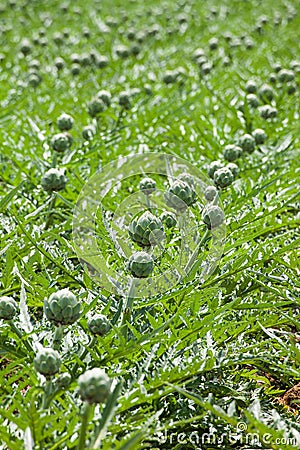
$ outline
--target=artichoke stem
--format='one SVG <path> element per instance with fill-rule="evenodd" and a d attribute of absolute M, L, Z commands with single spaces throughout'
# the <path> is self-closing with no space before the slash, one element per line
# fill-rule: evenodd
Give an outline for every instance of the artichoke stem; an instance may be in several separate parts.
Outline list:
<path fill-rule="evenodd" d="M 123 315 L 122 324 L 122 333 L 123 335 L 126 339 L 127 341 L 128 335 L 128 323 L 130 323 L 132 309 L 134 298 L 135 283 L 135 279 L 132 279 L 128 295 L 126 304 Z"/>
<path fill-rule="evenodd" d="M 9 326 L 10 324 L 11 329 L 18 337 L 22 341 L 29 352 L 33 352 L 34 354 L 34 351 L 31 345 L 27 340 L 23 339 L 24 335 L 24 332 L 23 332 L 15 325 L 13 321 L 9 321 Z"/>
<path fill-rule="evenodd" d="M 57 154 L 54 150 L 53 155 L 51 167 L 53 168 L 56 168 L 57 164 Z"/>
<path fill-rule="evenodd" d="M 44 393 L 42 403 L 42 409 L 46 409 L 49 407 L 52 396 L 53 390 L 54 387 L 51 379 L 47 379 L 44 388 Z"/>
<path fill-rule="evenodd" d="M 79 439 L 77 450 L 85 450 L 86 448 L 86 434 L 89 421 L 89 418 L 91 410 L 91 406 L 87 401 L 84 406 L 84 410 L 83 411 L 81 425 Z"/>
<path fill-rule="evenodd" d="M 58 325 L 55 330 L 53 338 L 53 349 L 55 350 L 59 350 L 61 345 L 61 342 L 63 338 L 63 333 L 64 329 L 62 325 Z"/>
<path fill-rule="evenodd" d="M 54 194 L 52 199 L 49 205 L 48 211 L 45 224 L 44 229 L 47 230 L 51 224 L 52 220 L 52 212 L 55 206 L 56 200 L 57 198 L 55 194 Z"/>

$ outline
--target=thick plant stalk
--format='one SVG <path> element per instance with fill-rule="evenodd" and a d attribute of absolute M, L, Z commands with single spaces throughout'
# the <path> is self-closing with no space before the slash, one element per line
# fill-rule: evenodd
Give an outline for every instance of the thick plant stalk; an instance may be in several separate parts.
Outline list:
<path fill-rule="evenodd" d="M 89 418 L 91 411 L 91 406 L 87 401 L 84 406 L 81 423 L 78 446 L 77 445 L 77 450 L 85 450 L 86 448 L 86 434 L 88 426 Z"/>
<path fill-rule="evenodd" d="M 128 323 L 130 323 L 132 308 L 134 299 L 135 281 L 137 281 L 133 278 L 131 282 L 130 288 L 128 294 L 127 300 L 124 311 L 123 315 L 122 324 L 122 333 L 126 340 L 128 339 Z"/>

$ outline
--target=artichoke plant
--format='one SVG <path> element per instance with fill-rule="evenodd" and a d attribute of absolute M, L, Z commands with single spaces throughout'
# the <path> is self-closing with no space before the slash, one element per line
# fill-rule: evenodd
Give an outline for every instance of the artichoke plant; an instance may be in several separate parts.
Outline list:
<path fill-rule="evenodd" d="M 209 205 L 203 212 L 202 218 L 205 224 L 207 225 L 208 229 L 213 229 L 221 225 L 224 221 L 224 213 L 222 209 L 219 206 L 215 205 Z"/>
<path fill-rule="evenodd" d="M 128 269 L 134 277 L 139 278 L 145 278 L 149 276 L 153 271 L 154 267 L 154 262 L 152 258 L 147 252 L 142 251 L 133 253 L 129 259 L 128 264 Z"/>
<path fill-rule="evenodd" d="M 252 153 L 254 152 L 256 143 L 254 137 L 249 134 L 245 134 L 240 137 L 239 142 L 240 147 L 246 152 L 248 153 Z"/>
<path fill-rule="evenodd" d="M 97 97 L 94 97 L 88 104 L 88 112 L 91 117 L 96 117 L 97 115 L 105 110 L 106 106 L 104 102 L 101 98 Z"/>
<path fill-rule="evenodd" d="M 177 179 L 186 183 L 192 188 L 196 187 L 195 186 L 195 184 L 194 177 L 188 173 L 186 172 L 182 172 L 177 178 Z"/>
<path fill-rule="evenodd" d="M 50 143 L 52 147 L 56 152 L 61 153 L 62 153 L 70 147 L 70 141 L 68 137 L 65 133 L 58 133 L 53 136 Z"/>
<path fill-rule="evenodd" d="M 45 191 L 50 193 L 53 192 L 63 190 L 65 187 L 67 182 L 67 178 L 65 177 L 64 170 L 61 169 L 51 168 L 43 175 L 41 182 L 42 187 Z"/>
<path fill-rule="evenodd" d="M 260 145 L 264 143 L 267 137 L 265 131 L 263 129 L 257 128 L 259 129 L 255 129 L 252 133 L 253 136 L 257 145 Z"/>
<path fill-rule="evenodd" d="M 78 378 L 79 392 L 83 400 L 91 404 L 96 403 L 101 403 L 105 402 L 109 395 L 111 390 L 111 381 L 105 372 L 105 371 L 99 368 L 95 368 L 88 370 L 84 373 Z"/>
<path fill-rule="evenodd" d="M 167 228 L 173 228 L 175 227 L 177 223 L 176 216 L 174 213 L 168 211 L 164 211 L 160 216 L 161 221 L 165 224 Z"/>
<path fill-rule="evenodd" d="M 75 323 L 79 319 L 81 312 L 81 306 L 75 295 L 67 289 L 62 289 L 50 295 L 49 299 L 44 301 L 44 313 L 48 320 L 52 322 L 56 325 L 67 325 Z"/>
<path fill-rule="evenodd" d="M 58 372 L 60 368 L 61 362 L 59 355 L 56 351 L 51 348 L 42 348 L 36 355 L 34 359 L 34 366 L 37 371 L 46 377 L 50 377 L 54 375 Z"/>
<path fill-rule="evenodd" d="M 226 167 L 224 167 L 222 168 L 217 170 L 214 175 L 214 180 L 217 186 L 223 188 L 228 186 L 233 182 L 234 178 L 233 174 L 232 174 L 231 170 Z"/>
<path fill-rule="evenodd" d="M 57 127 L 62 131 L 66 131 L 70 130 L 73 126 L 74 122 L 74 119 L 69 115 L 64 113 L 60 115 L 57 120 Z"/>
<path fill-rule="evenodd" d="M 152 179 L 148 177 L 146 177 L 140 181 L 140 186 L 139 184 L 140 189 L 144 194 L 149 195 L 155 191 L 156 187 L 156 182 Z"/>
<path fill-rule="evenodd" d="M 108 320 L 105 315 L 99 314 L 95 314 L 88 322 L 88 327 L 91 333 L 95 335 L 103 336 L 109 332 L 111 326 L 109 321 Z"/>
<path fill-rule="evenodd" d="M 234 177 L 235 178 L 239 173 L 239 168 L 236 163 L 230 162 L 232 163 L 228 163 L 226 167 L 231 171 Z"/>
<path fill-rule="evenodd" d="M 208 167 L 208 176 L 213 179 L 214 178 L 214 174 L 216 171 L 217 170 L 222 168 L 223 166 L 223 165 L 220 161 L 216 160 L 211 162 Z"/>
<path fill-rule="evenodd" d="M 153 245 L 162 240 L 164 233 L 163 225 L 160 219 L 155 216 L 150 212 L 146 210 L 138 219 L 134 219 L 129 226 L 129 235 L 132 240 L 142 247 L 145 247 Z"/>
<path fill-rule="evenodd" d="M 97 98 L 101 99 L 103 102 L 107 107 L 110 106 L 111 102 L 111 95 L 109 91 L 105 90 L 100 90 L 97 94 Z"/>
<path fill-rule="evenodd" d="M 167 205 L 173 208 L 178 211 L 184 211 L 187 206 L 191 206 L 196 200 L 197 196 L 195 190 L 189 184 L 184 181 L 180 180 L 176 180 L 165 193 L 164 197 Z"/>
<path fill-rule="evenodd" d="M 224 149 L 224 158 L 228 161 L 232 162 L 236 160 L 241 156 L 242 152 L 242 151 L 241 147 L 234 145 L 227 145 Z"/>
<path fill-rule="evenodd" d="M 0 298 L 0 319 L 7 320 L 12 320 L 16 314 L 17 312 L 18 307 L 17 302 L 12 298 L 7 296 L 3 296 L 1 297 Z"/>
<path fill-rule="evenodd" d="M 207 186 L 204 192 L 204 196 L 207 201 L 213 201 L 217 195 L 217 190 L 215 186 Z"/>

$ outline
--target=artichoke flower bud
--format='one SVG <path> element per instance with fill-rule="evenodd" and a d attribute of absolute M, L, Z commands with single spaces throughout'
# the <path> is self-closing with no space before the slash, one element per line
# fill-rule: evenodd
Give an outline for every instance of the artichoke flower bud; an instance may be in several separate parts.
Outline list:
<path fill-rule="evenodd" d="M 232 163 L 228 163 L 226 167 L 231 171 L 234 177 L 235 178 L 239 173 L 239 166 L 238 168 L 237 164 L 230 162 Z"/>
<path fill-rule="evenodd" d="M 12 298 L 7 296 L 3 296 L 1 297 L 0 298 L 0 319 L 7 320 L 12 320 L 16 314 L 17 312 L 18 307 L 17 302 Z"/>
<path fill-rule="evenodd" d="M 142 192 L 146 195 L 149 195 L 155 191 L 156 187 L 156 182 L 152 179 L 148 177 L 146 177 L 140 181 L 139 187 Z"/>
<path fill-rule="evenodd" d="M 244 135 L 240 137 L 239 142 L 240 147 L 246 152 L 248 153 L 252 153 L 254 152 L 256 143 L 254 137 L 249 134 L 244 134 Z"/>
<path fill-rule="evenodd" d="M 227 161 L 232 162 L 236 160 L 241 156 L 242 152 L 242 148 L 238 146 L 234 145 L 227 145 L 224 149 L 224 157 Z"/>
<path fill-rule="evenodd" d="M 130 94 L 126 91 L 121 91 L 119 95 L 119 105 L 125 108 L 125 109 L 129 109 L 131 106 L 130 98 Z"/>
<path fill-rule="evenodd" d="M 265 131 L 263 129 L 257 128 L 259 129 L 255 129 L 252 133 L 253 136 L 257 145 L 260 145 L 264 143 L 267 137 Z"/>
<path fill-rule="evenodd" d="M 99 314 L 95 314 L 88 322 L 88 327 L 90 332 L 95 335 L 103 336 L 109 332 L 111 326 L 109 321 L 108 320 L 105 315 Z"/>
<path fill-rule="evenodd" d="M 147 252 L 142 251 L 133 253 L 129 259 L 128 264 L 128 269 L 134 277 L 139 278 L 145 278 L 149 276 L 153 271 L 154 267 L 154 262 L 152 258 Z"/>
<path fill-rule="evenodd" d="M 224 221 L 224 213 L 222 209 L 219 206 L 215 205 L 209 205 L 203 212 L 202 218 L 205 224 L 207 225 L 208 229 L 212 229 L 216 228 L 221 225 Z"/>
<path fill-rule="evenodd" d="M 52 322 L 56 325 L 67 325 L 75 323 L 79 319 L 81 312 L 80 310 L 81 308 L 80 302 L 77 300 L 76 296 L 67 289 L 62 289 L 50 295 L 49 299 L 44 301 L 44 313 L 48 320 Z"/>
<path fill-rule="evenodd" d="M 148 211 L 145 211 L 138 219 L 134 219 L 129 226 L 129 235 L 132 240 L 142 247 L 145 247 L 157 244 L 159 242 L 163 239 L 164 233 L 163 225 L 161 220 Z"/>
<path fill-rule="evenodd" d="M 82 130 L 82 137 L 86 140 L 92 140 L 94 136 L 96 133 L 96 131 L 94 127 L 90 125 L 86 125 Z"/>
<path fill-rule="evenodd" d="M 88 104 L 88 112 L 91 117 L 95 117 L 100 113 L 104 111 L 106 106 L 102 99 L 98 97 L 94 97 Z"/>
<path fill-rule="evenodd" d="M 69 149 L 70 145 L 70 141 L 68 137 L 65 133 L 58 133 L 53 136 L 50 142 L 51 145 L 54 150 L 59 153 L 63 153 L 65 150 Z"/>
<path fill-rule="evenodd" d="M 195 188 L 195 184 L 194 177 L 188 173 L 187 172 L 183 172 L 177 177 L 177 181 L 178 180 L 182 181 L 188 184 L 192 189 Z"/>
<path fill-rule="evenodd" d="M 220 161 L 216 160 L 211 162 L 208 167 L 208 176 L 213 179 L 214 178 L 214 174 L 216 171 L 217 170 L 222 168 L 223 166 L 223 165 Z"/>
<path fill-rule="evenodd" d="M 34 367 L 38 372 L 46 377 L 49 377 L 54 375 L 58 372 L 60 368 L 61 362 L 59 355 L 56 351 L 51 348 L 44 348 L 39 351 L 36 355 L 34 359 Z"/>
<path fill-rule="evenodd" d="M 222 168 L 217 170 L 214 175 L 214 180 L 216 184 L 217 185 L 222 188 L 229 186 L 234 181 L 234 177 L 230 169 L 226 167 L 224 167 Z"/>
<path fill-rule="evenodd" d="M 204 196 L 207 201 L 213 201 L 217 195 L 217 190 L 215 186 L 207 186 L 204 192 Z"/>
<path fill-rule="evenodd" d="M 191 206 L 196 200 L 196 193 L 194 189 L 190 185 L 185 182 L 180 180 L 176 180 L 165 193 L 164 195 L 167 205 L 179 211 L 184 211 L 187 206 Z"/>
<path fill-rule="evenodd" d="M 110 393 L 111 389 L 111 382 L 110 378 L 106 375 L 105 371 L 99 368 L 92 368 L 94 369 L 88 370 L 84 373 L 78 378 L 79 392 L 81 396 L 82 400 L 86 401 L 91 404 L 96 403 L 104 403 L 107 399 Z"/>
<path fill-rule="evenodd" d="M 60 115 L 57 120 L 57 127 L 62 131 L 66 131 L 70 130 L 73 126 L 74 122 L 74 119 L 69 115 L 64 113 Z"/>
<path fill-rule="evenodd" d="M 160 216 L 161 221 L 165 224 L 167 228 L 174 228 L 177 224 L 177 222 L 175 214 L 171 212 L 167 211 L 164 211 Z"/>
<path fill-rule="evenodd" d="M 64 189 L 66 185 L 67 181 L 67 179 L 64 174 L 64 170 L 54 168 L 50 168 L 43 176 L 41 182 L 42 188 L 47 192 L 59 191 Z"/>
<path fill-rule="evenodd" d="M 111 102 L 111 95 L 109 91 L 105 90 L 102 90 L 98 92 L 97 97 L 98 98 L 104 103 L 107 107 L 110 106 Z"/>

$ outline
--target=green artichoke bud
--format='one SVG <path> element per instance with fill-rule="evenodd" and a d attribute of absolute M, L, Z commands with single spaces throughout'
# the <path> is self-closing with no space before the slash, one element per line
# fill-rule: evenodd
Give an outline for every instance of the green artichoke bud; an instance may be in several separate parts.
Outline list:
<path fill-rule="evenodd" d="M 125 109 L 129 109 L 131 107 L 130 96 L 128 92 L 126 91 L 121 91 L 119 95 L 119 105 L 125 108 Z"/>
<path fill-rule="evenodd" d="M 246 91 L 249 93 L 255 93 L 257 90 L 257 86 L 256 82 L 252 80 L 248 80 L 246 84 Z"/>
<path fill-rule="evenodd" d="M 57 127 L 62 131 L 66 131 L 70 130 L 73 126 L 74 122 L 74 119 L 69 115 L 64 113 L 60 115 L 57 120 Z"/>
<path fill-rule="evenodd" d="M 214 178 L 214 174 L 216 171 L 217 170 L 222 168 L 223 166 L 223 165 L 220 161 L 216 160 L 216 161 L 211 162 L 208 167 L 208 176 L 213 179 Z"/>
<path fill-rule="evenodd" d="M 217 195 L 218 193 L 218 192 L 215 186 L 207 186 L 207 187 L 204 192 L 204 196 L 207 201 L 213 201 Z"/>
<path fill-rule="evenodd" d="M 154 245 L 161 241 L 163 239 L 164 233 L 163 225 L 161 220 L 148 211 L 145 211 L 139 218 L 132 221 L 129 227 L 129 235 L 131 239 L 142 247 Z"/>
<path fill-rule="evenodd" d="M 242 148 L 238 146 L 234 145 L 226 145 L 224 149 L 224 157 L 226 160 L 231 162 L 236 160 L 241 156 L 242 152 Z"/>
<path fill-rule="evenodd" d="M 82 130 L 82 137 L 86 140 L 91 140 L 95 134 L 96 133 L 94 127 L 92 126 L 85 126 Z"/>
<path fill-rule="evenodd" d="M 174 228 L 177 224 L 176 216 L 175 214 L 168 211 L 164 211 L 160 216 L 161 221 L 165 224 L 167 228 Z"/>
<path fill-rule="evenodd" d="M 88 327 L 91 333 L 95 335 L 103 336 L 109 332 L 111 326 L 109 321 L 108 320 L 105 315 L 99 314 L 95 314 L 88 322 Z"/>
<path fill-rule="evenodd" d="M 187 206 L 191 206 L 196 200 L 197 196 L 195 191 L 190 185 L 185 182 L 180 180 L 176 180 L 165 193 L 164 195 L 167 205 L 179 211 L 185 210 Z"/>
<path fill-rule="evenodd" d="M 182 181 L 186 183 L 192 188 L 196 187 L 195 186 L 194 176 L 193 178 L 193 176 L 186 172 L 184 172 L 178 176 L 177 179 L 178 180 Z"/>
<path fill-rule="evenodd" d="M 1 297 L 0 298 L 0 319 L 7 320 L 12 320 L 16 314 L 17 312 L 18 307 L 17 302 L 12 298 L 7 296 L 3 296 Z"/>
<path fill-rule="evenodd" d="M 260 101 L 256 94 L 248 94 L 246 97 L 246 99 L 250 107 L 255 108 L 256 108 L 260 105 Z"/>
<path fill-rule="evenodd" d="M 96 60 L 96 64 L 98 68 L 105 68 L 109 63 L 109 61 L 107 57 L 102 55 L 97 55 Z"/>
<path fill-rule="evenodd" d="M 54 322 L 55 325 L 67 325 L 75 323 L 79 319 L 81 312 L 80 313 L 81 306 L 75 295 L 67 289 L 62 289 L 50 295 L 49 299 L 44 301 L 44 311 L 45 315 L 49 321 Z"/>
<path fill-rule="evenodd" d="M 237 164 L 233 163 L 228 163 L 226 167 L 231 171 L 234 177 L 235 178 L 239 173 L 239 166 L 238 168 Z"/>
<path fill-rule="evenodd" d="M 106 401 L 110 393 L 111 389 L 111 381 L 104 371 L 99 368 L 94 368 L 90 370 L 88 370 L 84 373 L 78 378 L 79 392 L 83 400 L 91 404 L 96 403 L 102 403 Z"/>
<path fill-rule="evenodd" d="M 59 153 L 62 153 L 70 147 L 70 143 L 68 138 L 65 133 L 58 133 L 52 137 L 51 142 L 50 142 L 53 149 Z"/>
<path fill-rule="evenodd" d="M 25 38 L 21 41 L 20 46 L 20 51 L 25 55 L 27 55 L 31 53 L 32 51 L 32 46 L 30 42 L 27 38 Z"/>
<path fill-rule="evenodd" d="M 294 72 L 291 70 L 285 69 L 281 69 L 278 73 L 277 77 L 278 81 L 284 83 L 289 82 L 294 80 L 295 76 Z"/>
<path fill-rule="evenodd" d="M 63 389 L 68 388 L 68 387 L 71 383 L 72 379 L 71 375 L 67 372 L 63 372 L 65 373 L 60 374 L 56 380 L 56 385 L 61 388 Z"/>
<path fill-rule="evenodd" d="M 258 92 L 259 96 L 262 100 L 272 101 L 273 100 L 275 95 L 272 86 L 271 86 L 267 84 L 263 84 L 260 88 Z"/>
<path fill-rule="evenodd" d="M 215 205 L 209 205 L 203 212 L 202 219 L 209 229 L 213 229 L 221 225 L 224 221 L 224 213 L 222 209 L 219 206 Z"/>
<path fill-rule="evenodd" d="M 155 191 L 156 187 L 156 183 L 153 179 L 146 177 L 148 178 L 145 178 L 140 181 L 140 186 L 139 184 L 140 189 L 144 194 L 149 195 Z"/>
<path fill-rule="evenodd" d="M 34 366 L 37 371 L 46 377 L 49 377 L 54 375 L 58 372 L 60 368 L 61 362 L 59 355 L 56 351 L 51 348 L 44 348 L 39 351 L 36 355 L 34 359 Z"/>
<path fill-rule="evenodd" d="M 177 78 L 176 75 L 175 71 L 167 70 L 163 77 L 163 82 L 166 84 L 170 84 L 175 83 Z"/>
<path fill-rule="evenodd" d="M 255 139 L 249 134 L 245 134 L 240 137 L 239 142 L 240 147 L 246 152 L 249 153 L 253 153 L 255 149 L 255 144 L 256 146 Z"/>
<path fill-rule="evenodd" d="M 141 251 L 140 252 L 136 252 L 130 256 L 128 263 L 128 269 L 134 277 L 139 278 L 145 278 L 149 276 L 153 271 L 154 267 L 154 262 L 152 258 L 147 252 Z"/>
<path fill-rule="evenodd" d="M 223 168 L 217 170 L 214 175 L 214 180 L 217 185 L 218 186 L 222 188 L 229 186 L 233 181 L 234 179 L 234 177 L 231 171 L 227 167 L 223 167 Z"/>
<path fill-rule="evenodd" d="M 67 179 L 64 174 L 64 170 L 61 169 L 51 168 L 43 175 L 41 182 L 42 188 L 47 192 L 59 191 L 64 189 L 66 185 L 67 181 Z"/>
<path fill-rule="evenodd" d="M 100 113 L 104 111 L 106 106 L 102 99 L 97 97 L 94 97 L 88 104 L 88 112 L 91 117 L 95 117 Z"/>
<path fill-rule="evenodd" d="M 277 109 L 268 105 L 264 105 L 259 108 L 259 110 L 260 114 L 263 119 L 271 119 L 276 117 L 278 113 Z"/>
<path fill-rule="evenodd" d="M 265 131 L 261 129 L 255 129 L 252 133 L 253 136 L 257 145 L 260 145 L 264 143 L 267 137 Z"/>
<path fill-rule="evenodd" d="M 98 92 L 97 97 L 98 98 L 102 100 L 103 102 L 107 107 L 110 106 L 111 102 L 111 95 L 109 91 L 105 90 L 102 90 Z"/>

